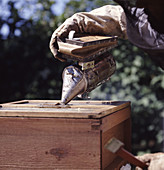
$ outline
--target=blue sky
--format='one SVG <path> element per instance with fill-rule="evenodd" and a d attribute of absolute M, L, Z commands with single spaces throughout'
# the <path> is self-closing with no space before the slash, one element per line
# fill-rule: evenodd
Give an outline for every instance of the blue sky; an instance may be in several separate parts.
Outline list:
<path fill-rule="evenodd" d="M 25 13 L 24 14 L 28 16 L 30 15 L 30 14 L 33 10 L 33 8 L 39 8 L 42 6 L 38 4 L 37 6 L 35 5 L 31 5 L 30 7 L 30 11 L 28 6 L 26 9 L 24 5 L 26 2 L 26 4 L 30 4 L 29 3 L 29 0 L 1 0 L 2 1 L 2 5 L 0 7 L 0 16 L 10 15 L 8 14 L 9 12 L 7 9 L 7 5 L 6 5 L 9 1 L 13 1 L 17 2 L 16 5 L 16 6 L 20 8 L 21 7 L 25 8 L 23 9 Z M 54 10 L 56 15 L 60 15 L 62 13 L 65 6 L 66 2 L 69 2 L 69 0 L 51 0 L 53 3 L 53 1 L 56 2 L 53 6 L 53 10 Z M 31 1 L 30 3 L 35 4 L 36 0 L 30 0 Z"/>
<path fill-rule="evenodd" d="M 23 4 L 27 3 L 27 5 L 29 5 L 29 0 L 2 0 L 2 5 L 0 7 L 0 17 L 4 18 L 4 19 L 8 17 L 10 14 L 6 4 L 10 1 L 14 1 L 17 2 L 16 5 L 18 8 L 22 7 L 20 12 L 22 17 L 26 18 L 28 19 L 32 14 L 36 8 L 38 9 L 42 8 L 42 5 L 41 4 L 37 4 L 37 7 L 35 4 L 36 0 L 30 0 L 30 3 L 34 4 L 29 7 L 27 6 L 27 7 Z M 56 2 L 52 7 L 52 9 L 56 15 L 58 15 L 62 14 L 65 6 L 66 2 L 69 2 L 69 0 L 50 0 Z M 9 31 L 8 25 L 6 24 L 4 24 L 1 29 L 0 32 L 1 33 L 5 36 L 4 37 L 8 35 Z M 15 33 L 19 36 L 20 33 L 19 30 L 15 30 L 18 31 Z"/>
<path fill-rule="evenodd" d="M 56 0 L 57 3 L 54 5 L 54 10 L 55 10 L 57 15 L 60 15 L 62 13 L 65 6 L 65 3 L 70 1 L 68 0 Z"/>

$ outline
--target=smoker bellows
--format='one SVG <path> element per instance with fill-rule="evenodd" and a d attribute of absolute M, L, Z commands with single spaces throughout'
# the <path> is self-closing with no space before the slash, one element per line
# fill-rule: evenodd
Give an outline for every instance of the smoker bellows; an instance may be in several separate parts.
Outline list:
<path fill-rule="evenodd" d="M 69 37 L 66 41 L 67 42 L 62 42 L 58 39 L 59 48 L 59 52 L 61 52 L 66 60 L 73 61 L 74 65 L 66 67 L 63 72 L 63 82 L 61 102 L 62 104 L 66 104 L 70 101 L 75 97 L 79 95 L 83 96 L 97 87 L 103 83 L 109 80 L 112 74 L 115 72 L 116 66 L 113 56 L 110 54 L 110 50 L 115 47 L 117 46 L 117 37 L 115 36 L 86 36 L 75 38 L 73 38 L 73 32 L 70 32 Z"/>

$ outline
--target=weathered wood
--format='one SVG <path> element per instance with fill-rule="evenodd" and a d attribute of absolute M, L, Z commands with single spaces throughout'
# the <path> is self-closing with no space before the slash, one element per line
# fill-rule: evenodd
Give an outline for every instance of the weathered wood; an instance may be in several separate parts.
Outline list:
<path fill-rule="evenodd" d="M 67 39 L 66 38 L 66 42 L 62 42 L 61 40 L 58 41 L 59 49 L 58 51 L 63 54 L 63 58 L 64 58 L 76 61 L 86 62 L 94 60 L 101 55 L 102 55 L 106 52 L 108 52 L 113 48 L 117 46 L 117 37 L 115 36 L 110 37 L 98 36 L 84 36 L 86 37 L 81 37 L 77 39 L 71 39 L 73 40 Z"/>
<path fill-rule="evenodd" d="M 116 155 L 110 152 L 104 148 L 105 144 L 113 137 L 117 138 L 118 139 L 124 143 L 125 145 L 125 147 L 129 148 L 131 146 L 126 146 L 129 145 L 130 145 L 130 137 L 129 139 L 130 132 L 129 134 L 131 127 L 129 126 L 128 130 L 126 126 L 127 121 L 126 123 L 127 120 L 121 122 L 115 126 L 112 126 L 112 128 L 109 128 L 106 132 L 105 130 L 103 134 L 102 132 L 102 163 L 103 169 L 104 169 L 110 165 L 117 157 Z"/>
<path fill-rule="evenodd" d="M 113 128 L 113 127 L 118 125 L 124 121 L 128 119 L 129 119 L 130 115 L 130 107 L 124 107 L 126 108 L 117 111 L 110 114 L 110 116 L 108 116 L 103 119 L 102 120 L 102 131 L 104 132 L 109 129 Z"/>
<path fill-rule="evenodd" d="M 66 39 L 66 43 L 71 44 L 72 44 L 84 47 L 87 46 L 95 46 L 95 49 L 98 45 L 99 46 L 108 42 L 112 43 L 112 42 L 116 44 L 117 42 L 117 38 L 119 37 L 113 36 L 84 36 L 82 37 L 70 39 Z"/>
<path fill-rule="evenodd" d="M 48 104 L 54 104 L 54 105 L 60 101 L 46 101 L 32 100 L 34 101 L 29 100 L 31 101 L 26 101 L 14 102 L 5 104 L 1 104 L 0 112 L 0 116 L 4 116 L 13 117 L 17 116 L 18 117 L 45 117 L 63 117 L 69 118 L 67 117 L 74 118 L 101 118 L 128 106 L 130 102 L 120 102 L 104 101 L 77 101 L 71 101 L 69 107 L 57 107 L 41 108 L 41 104 L 45 103 Z"/>
<path fill-rule="evenodd" d="M 40 104 L 48 104 L 53 105 L 60 101 L 50 100 L 21 100 L 23 101 L 12 102 L 4 104 L 1 104 L 0 113 L 0 169 L 69 169 L 67 170 L 76 169 L 93 169 L 95 170 L 110 169 L 114 167 L 121 167 L 119 166 L 125 162 L 106 150 L 104 148 L 105 143 L 113 136 L 124 142 L 127 149 L 130 149 L 130 102 L 98 101 L 72 101 L 69 106 L 69 108 L 40 108 Z"/>
<path fill-rule="evenodd" d="M 91 128 L 96 120 L 89 120 L 55 119 L 37 119 L 15 118 L 17 119 L 9 118 L 1 118 L 0 121 L 0 169 L 8 168 L 41 169 L 92 169 L 100 169 L 100 131 L 95 129 Z"/>

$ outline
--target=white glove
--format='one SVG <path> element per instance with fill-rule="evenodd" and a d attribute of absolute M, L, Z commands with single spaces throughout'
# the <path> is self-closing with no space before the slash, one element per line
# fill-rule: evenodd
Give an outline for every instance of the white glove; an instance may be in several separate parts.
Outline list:
<path fill-rule="evenodd" d="M 120 38 L 127 38 L 126 31 L 126 19 L 125 14 L 121 6 L 117 5 L 116 6 L 112 5 L 107 5 L 102 7 L 101 7 L 91 11 L 92 12 L 83 12 L 74 14 L 73 16 L 69 18 L 59 27 L 55 30 L 51 38 L 50 45 L 51 52 L 53 53 L 54 57 L 62 60 L 62 55 L 58 53 L 57 37 L 58 37 L 63 41 L 67 38 L 70 31 L 73 30 L 78 34 L 100 35 L 114 35 L 119 37 Z"/>

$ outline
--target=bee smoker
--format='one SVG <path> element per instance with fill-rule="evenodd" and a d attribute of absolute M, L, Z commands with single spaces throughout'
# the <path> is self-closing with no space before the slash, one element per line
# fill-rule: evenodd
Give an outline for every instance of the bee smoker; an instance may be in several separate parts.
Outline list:
<path fill-rule="evenodd" d="M 108 52 L 107 52 L 102 56 L 98 57 L 98 60 L 94 60 L 89 62 L 79 62 L 79 65 L 77 66 L 69 66 L 65 68 L 62 75 L 63 79 L 63 83 L 62 92 L 61 102 L 62 104 L 66 104 L 70 101 L 75 97 L 79 95 L 83 95 L 90 92 L 97 87 L 102 84 L 109 80 L 112 74 L 115 72 L 116 68 L 116 64 L 114 59 L 112 55 Z"/>

